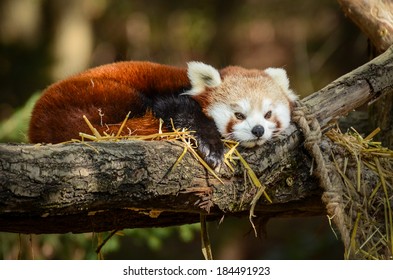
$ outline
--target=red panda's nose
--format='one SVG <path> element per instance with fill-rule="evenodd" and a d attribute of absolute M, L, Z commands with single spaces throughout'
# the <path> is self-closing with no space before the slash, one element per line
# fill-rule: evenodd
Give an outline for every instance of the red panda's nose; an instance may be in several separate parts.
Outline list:
<path fill-rule="evenodd" d="M 257 125 L 253 127 L 251 132 L 253 132 L 251 133 L 257 137 L 259 137 L 263 136 L 264 132 L 264 127 L 260 125 Z"/>

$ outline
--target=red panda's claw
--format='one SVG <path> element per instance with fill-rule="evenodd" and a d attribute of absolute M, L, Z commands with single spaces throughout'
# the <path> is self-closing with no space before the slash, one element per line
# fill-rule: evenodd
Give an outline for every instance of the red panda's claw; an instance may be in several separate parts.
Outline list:
<path fill-rule="evenodd" d="M 218 170 L 220 167 L 223 161 L 223 160 L 222 156 L 213 155 L 209 154 L 205 159 L 205 160 L 214 170 Z"/>
<path fill-rule="evenodd" d="M 220 167 L 223 162 L 224 148 L 222 143 L 220 139 L 214 139 L 210 138 L 205 140 L 200 139 L 198 142 L 198 150 L 207 164 L 214 169 L 216 169 Z"/>

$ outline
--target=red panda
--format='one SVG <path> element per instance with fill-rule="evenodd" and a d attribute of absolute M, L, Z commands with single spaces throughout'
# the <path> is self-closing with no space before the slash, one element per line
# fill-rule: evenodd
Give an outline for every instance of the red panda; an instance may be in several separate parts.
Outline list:
<path fill-rule="evenodd" d="M 145 135 L 157 133 L 160 118 L 164 121 L 164 131 L 172 130 L 171 118 L 176 128 L 186 128 L 195 132 L 195 137 L 198 143 L 198 150 L 212 167 L 216 167 L 222 162 L 223 150 L 222 137 L 239 141 L 243 146 L 250 147 L 262 144 L 289 126 L 292 105 L 297 97 L 289 88 L 289 83 L 285 70 L 272 68 L 264 70 L 249 70 L 235 66 L 230 66 L 219 71 L 211 66 L 198 62 L 188 62 L 188 68 L 181 68 L 148 62 L 120 62 L 94 68 L 54 84 L 47 88 L 33 109 L 29 129 L 29 140 L 33 143 L 58 143 L 79 137 L 80 132 L 88 133 L 90 130 L 82 118 L 84 114 L 99 132 L 116 133 L 128 112 L 131 112 L 122 134 L 130 132 L 135 135 Z"/>

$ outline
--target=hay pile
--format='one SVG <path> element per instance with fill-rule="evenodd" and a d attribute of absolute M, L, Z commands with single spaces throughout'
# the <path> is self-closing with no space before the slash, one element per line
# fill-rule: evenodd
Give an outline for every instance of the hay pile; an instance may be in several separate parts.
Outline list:
<path fill-rule="evenodd" d="M 344 203 L 344 211 L 346 216 L 344 218 L 347 229 L 350 233 L 350 243 L 346 244 L 345 259 L 393 259 L 393 215 L 392 211 L 393 199 L 393 151 L 383 147 L 380 142 L 375 142 L 372 138 L 379 132 L 379 128 L 365 138 L 361 137 L 355 130 L 344 134 L 339 129 L 334 129 L 325 134 L 336 144 L 332 149 L 333 163 L 343 182 L 342 199 Z"/>

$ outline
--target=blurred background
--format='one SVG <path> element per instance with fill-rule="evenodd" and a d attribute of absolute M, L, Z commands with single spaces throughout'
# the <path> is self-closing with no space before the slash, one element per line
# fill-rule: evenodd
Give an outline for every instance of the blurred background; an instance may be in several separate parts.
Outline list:
<path fill-rule="evenodd" d="M 130 1 L 120 0 L 1 0 L 0 5 L 0 142 L 24 142 L 31 109 L 40 92 L 53 82 L 97 65 L 125 60 L 146 60 L 185 67 L 187 61 L 198 60 L 220 68 L 230 65 L 239 65 L 250 68 L 282 67 L 287 70 L 293 89 L 303 97 L 323 87 L 338 77 L 368 61 L 368 40 L 343 14 L 337 2 L 333 0 L 266 0 L 262 1 L 208 0 L 192 1 L 170 0 Z M 330 228 L 327 217 L 311 217 L 307 218 L 273 219 L 266 224 L 266 235 L 261 238 L 255 238 L 247 219 L 225 219 L 221 225 L 211 223 L 209 228 L 214 257 L 220 259 L 343 259 L 343 248 Z M 124 230 L 122 236 L 114 236 L 104 248 L 104 258 L 111 259 L 202 259 L 199 231 L 199 224 L 169 228 Z M 26 235 L 0 233 L 0 258 L 7 259 L 95 259 L 97 243 L 104 238 L 106 234 Z"/>

